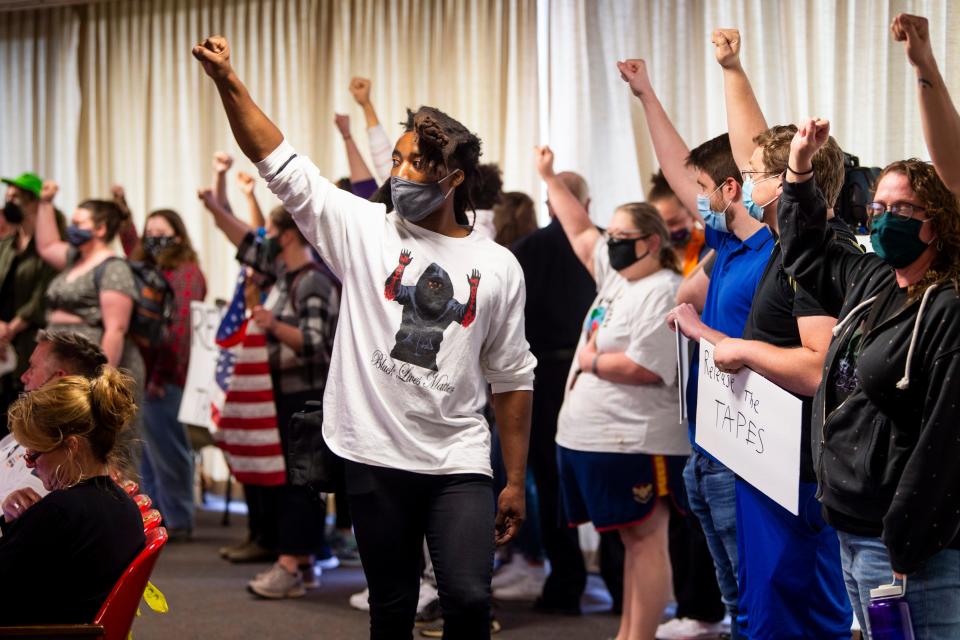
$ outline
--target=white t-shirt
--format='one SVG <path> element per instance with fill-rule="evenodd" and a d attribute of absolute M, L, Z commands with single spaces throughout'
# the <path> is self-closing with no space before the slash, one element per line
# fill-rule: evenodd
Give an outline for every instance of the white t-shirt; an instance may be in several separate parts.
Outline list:
<path fill-rule="evenodd" d="M 429 474 L 476 473 L 490 475 L 490 429 L 482 415 L 488 382 L 494 394 L 533 388 L 533 373 L 536 363 L 525 338 L 524 319 L 525 287 L 521 268 L 509 250 L 473 234 L 465 238 L 449 238 L 404 221 L 381 204 L 369 202 L 333 186 L 307 157 L 295 156 L 293 148 L 285 142 L 256 166 L 312 245 L 343 284 L 340 314 L 324 399 L 324 437 L 335 454 L 356 462 Z M 475 289 L 470 280 L 475 271 L 480 275 Z"/>
<path fill-rule="evenodd" d="M 666 268 L 634 282 L 627 281 L 610 266 L 606 244 L 599 240 L 593 255 L 598 294 L 586 317 L 577 352 L 582 348 L 596 330 L 598 353 L 624 353 L 629 359 L 659 376 L 663 383 L 651 385 L 628 385 L 602 380 L 588 371 L 577 373 L 578 367 L 576 358 L 568 377 L 567 389 L 558 422 L 556 441 L 560 446 L 579 451 L 673 455 L 689 455 L 690 449 L 686 427 L 679 419 L 675 336 L 666 325 L 665 316 L 675 305 L 675 297 L 682 277 Z"/>
<path fill-rule="evenodd" d="M 24 458 L 25 449 L 15 440 L 12 434 L 8 434 L 0 442 L 0 504 L 4 501 L 10 493 L 18 489 L 29 487 L 33 489 L 42 497 L 48 493 L 39 477 L 35 475 L 33 469 L 27 467 Z"/>

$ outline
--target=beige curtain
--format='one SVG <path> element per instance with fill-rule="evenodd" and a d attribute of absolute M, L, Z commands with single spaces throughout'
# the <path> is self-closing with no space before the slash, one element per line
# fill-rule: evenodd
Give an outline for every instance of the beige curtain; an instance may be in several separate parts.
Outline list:
<path fill-rule="evenodd" d="M 709 33 L 717 26 L 740 28 L 743 38 L 742 58 L 769 124 L 791 123 L 809 115 L 830 118 L 837 141 L 864 164 L 881 166 L 893 160 L 912 156 L 927 157 L 921 133 L 914 77 L 899 43 L 892 42 L 888 29 L 893 16 L 902 11 L 929 16 L 934 49 L 948 85 L 960 96 L 960 66 L 954 64 L 960 54 L 960 7 L 949 0 L 907 1 L 859 0 L 647 0 L 627 3 L 616 0 L 543 0 L 549 6 L 540 19 L 548 21 L 548 43 L 540 43 L 548 52 L 549 121 L 544 131 L 557 151 L 557 165 L 579 171 L 589 179 L 594 199 L 592 211 L 597 222 L 605 222 L 617 204 L 642 199 L 656 165 L 640 106 L 619 78 L 614 61 L 628 57 L 646 58 L 652 83 L 683 138 L 691 147 L 726 130 L 721 71 L 715 59 Z"/>
<path fill-rule="evenodd" d="M 437 2 L 372 0 L 154 0 L 150 2 L 118 0 L 71 8 L 0 15 L 14 17 L 22 26 L 0 28 L 0 106 L 11 104 L 6 85 L 19 90 L 21 112 L 32 113 L 43 103 L 57 104 L 58 112 L 73 104 L 73 111 L 47 139 L 2 117 L 0 139 L 36 146 L 36 140 L 49 140 L 47 153 L 27 156 L 5 143 L 0 150 L 0 170 L 10 173 L 30 166 L 64 184 L 57 205 L 68 209 L 87 196 L 105 196 L 113 183 L 123 184 L 139 222 L 147 211 L 167 206 L 180 212 L 200 253 L 212 296 L 229 297 L 235 280 L 234 252 L 197 203 L 196 188 L 210 184 L 212 152 L 222 148 L 237 157 L 236 169 L 254 171 L 235 145 L 215 90 L 189 52 L 207 34 L 218 33 L 230 39 L 235 67 L 256 100 L 302 154 L 307 154 L 333 179 L 348 174 L 344 146 L 332 122 L 335 110 L 351 114 L 354 137 L 366 152 L 364 117 L 346 89 L 353 74 L 373 78 L 372 98 L 389 135 L 398 136 L 406 108 L 430 103 L 452 114 L 484 139 L 484 161 L 501 163 L 507 188 L 533 192 L 538 184 L 526 151 L 537 141 L 536 0 L 445 0 Z M 64 61 L 46 72 L 50 83 L 37 88 L 10 62 L 30 53 L 43 60 L 60 51 Z M 244 203 L 231 175 L 228 192 L 235 210 L 245 216 Z M 265 212 L 276 203 L 261 183 L 257 192 Z M 72 84 L 77 95 L 69 103 L 54 95 Z M 43 111 L 33 114 L 40 128 L 53 121 Z M 51 163 L 55 151 L 62 164 Z"/>

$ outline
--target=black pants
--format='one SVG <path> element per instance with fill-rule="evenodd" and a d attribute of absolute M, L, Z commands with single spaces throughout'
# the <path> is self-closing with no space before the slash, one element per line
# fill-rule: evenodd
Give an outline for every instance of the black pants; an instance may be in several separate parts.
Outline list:
<path fill-rule="evenodd" d="M 669 548 L 675 594 L 677 601 L 676 617 L 681 618 L 689 618 L 705 622 L 719 622 L 724 618 L 726 611 L 722 602 L 712 558 L 698 519 L 691 513 L 683 515 L 672 509 L 669 526 Z"/>
<path fill-rule="evenodd" d="M 423 539 L 425 535 L 435 570 L 444 622 L 444 637 L 452 639 L 488 639 L 490 635 L 490 591 L 494 545 L 494 507 L 491 478 L 476 474 L 428 475 L 371 466 L 346 461 L 346 490 L 360 554 L 369 589 L 371 640 L 411 638 L 418 599 Z"/>
<path fill-rule="evenodd" d="M 559 479 L 555 438 L 558 418 L 563 399 L 567 375 L 571 362 L 567 360 L 554 360 L 544 357 L 537 369 L 532 411 L 532 422 L 528 461 L 537 489 L 542 540 L 545 553 L 551 564 L 551 572 L 546 581 L 542 594 L 544 604 L 561 607 L 577 607 L 585 587 L 587 576 L 576 529 L 569 528 L 559 496 Z"/>

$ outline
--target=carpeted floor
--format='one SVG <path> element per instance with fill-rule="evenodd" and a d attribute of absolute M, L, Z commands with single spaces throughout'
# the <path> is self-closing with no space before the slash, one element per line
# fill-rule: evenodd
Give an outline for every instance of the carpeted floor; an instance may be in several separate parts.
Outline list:
<path fill-rule="evenodd" d="M 323 573 L 321 588 L 300 599 L 284 601 L 260 601 L 245 590 L 246 581 L 267 565 L 231 565 L 217 556 L 218 547 L 244 537 L 245 525 L 244 517 L 233 515 L 231 527 L 221 527 L 219 513 L 200 512 L 194 542 L 166 546 L 151 580 L 166 596 L 171 610 L 164 615 L 144 608 L 132 628 L 135 640 L 214 638 L 311 638 L 360 640 L 368 637 L 368 614 L 352 609 L 347 598 L 365 586 L 360 569 L 341 568 Z M 597 612 L 579 617 L 558 617 L 535 614 L 525 602 L 498 605 L 496 613 L 504 628 L 497 639 L 603 639 L 615 635 L 618 619 L 610 613 L 596 611 L 606 609 L 606 594 L 598 578 L 592 576 L 584 602 L 586 609 Z"/>

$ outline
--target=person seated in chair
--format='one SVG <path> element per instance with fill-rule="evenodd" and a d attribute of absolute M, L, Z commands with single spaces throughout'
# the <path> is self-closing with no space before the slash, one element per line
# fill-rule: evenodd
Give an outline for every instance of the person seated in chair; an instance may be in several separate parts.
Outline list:
<path fill-rule="evenodd" d="M 108 366 L 96 378 L 68 375 L 20 397 L 8 410 L 8 421 L 16 440 L 26 448 L 25 459 L 35 469 L 48 494 L 42 498 L 30 488 L 13 491 L 2 504 L 0 551 L 0 573 L 11 578 L 0 582 L 0 625 L 91 623 L 122 573 L 145 546 L 142 518 L 134 501 L 110 478 L 108 462 L 120 435 L 136 413 L 133 379 Z"/>

